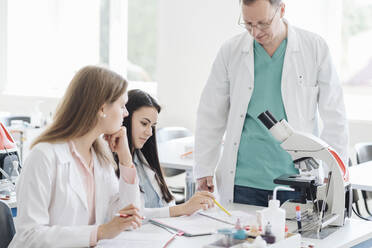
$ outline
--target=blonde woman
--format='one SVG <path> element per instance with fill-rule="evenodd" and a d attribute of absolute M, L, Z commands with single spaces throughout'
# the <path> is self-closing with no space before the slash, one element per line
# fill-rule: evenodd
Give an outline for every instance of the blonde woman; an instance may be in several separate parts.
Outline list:
<path fill-rule="evenodd" d="M 125 127 L 121 127 L 122 121 L 128 114 L 125 106 L 128 97 L 126 92 L 127 82 L 118 74 L 103 68 L 92 66 L 87 66 L 78 71 L 72 80 L 57 110 L 53 123 L 33 143 L 31 152 L 25 162 L 17 188 L 18 214 L 16 221 L 16 234 L 9 247 L 81 247 L 94 246 L 99 240 L 113 238 L 126 229 L 140 227 L 142 218 L 135 206 L 139 206 L 139 186 L 135 179 L 136 172 L 128 146 L 128 142 Z M 116 165 L 111 152 L 117 153 L 119 160 L 119 167 L 121 176 L 118 181 L 115 173 Z M 128 217 L 115 217 L 118 213 Z"/>

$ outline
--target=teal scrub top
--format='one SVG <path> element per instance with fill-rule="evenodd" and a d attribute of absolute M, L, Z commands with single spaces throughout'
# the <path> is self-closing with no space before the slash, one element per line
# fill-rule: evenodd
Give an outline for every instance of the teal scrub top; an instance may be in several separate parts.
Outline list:
<path fill-rule="evenodd" d="M 287 118 L 282 98 L 281 87 L 282 70 L 287 43 L 287 39 L 284 39 L 271 58 L 262 46 L 254 40 L 254 89 L 248 107 L 242 132 L 237 158 L 235 181 L 235 185 L 243 186 L 267 190 L 273 190 L 277 185 L 273 183 L 274 179 L 284 174 L 298 174 L 298 170 L 294 168 L 293 162 L 289 154 L 281 148 L 279 142 L 275 140 L 266 127 L 258 120 L 257 116 L 264 111 L 268 110 L 279 120 Z"/>

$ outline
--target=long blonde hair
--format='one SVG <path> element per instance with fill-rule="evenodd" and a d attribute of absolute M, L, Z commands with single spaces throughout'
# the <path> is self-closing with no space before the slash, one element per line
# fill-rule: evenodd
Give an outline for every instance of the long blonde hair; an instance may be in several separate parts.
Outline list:
<path fill-rule="evenodd" d="M 31 148 L 37 144 L 43 142 L 54 143 L 65 142 L 74 138 L 80 137 L 84 135 L 94 128 L 98 122 L 98 112 L 104 103 L 114 103 L 118 98 L 124 94 L 127 88 L 127 81 L 121 76 L 114 72 L 104 68 L 96 66 L 86 66 L 79 70 L 75 75 L 69 85 L 57 109 L 51 125 L 32 143 Z M 115 164 L 111 153 L 103 143 L 103 138 L 98 138 L 93 142 L 93 147 L 97 155 L 101 162 L 106 162 Z"/>

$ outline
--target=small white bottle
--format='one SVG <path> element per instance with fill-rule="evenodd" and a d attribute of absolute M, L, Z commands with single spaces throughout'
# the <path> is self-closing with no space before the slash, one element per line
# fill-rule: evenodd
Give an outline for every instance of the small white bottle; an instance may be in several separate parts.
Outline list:
<path fill-rule="evenodd" d="M 42 101 L 38 101 L 35 106 L 33 112 L 31 114 L 31 125 L 36 128 L 38 128 L 42 127 L 43 123 L 43 114 L 40 110 L 40 105 L 44 102 Z"/>
<path fill-rule="evenodd" d="M 290 191 L 294 191 L 294 189 L 280 186 L 279 186 L 274 189 L 273 198 L 273 199 L 269 201 L 268 208 L 264 209 L 259 212 L 261 220 L 261 224 L 263 229 L 269 222 L 271 225 L 271 231 L 272 233 L 275 237 L 276 242 L 283 240 L 285 236 L 285 223 L 286 215 L 285 210 L 280 208 L 280 201 L 276 199 L 277 194 L 277 190 L 281 190 L 279 189 Z"/>
<path fill-rule="evenodd" d="M 12 163 L 13 167 L 11 171 L 10 175 L 9 175 L 12 182 L 16 182 L 17 179 L 19 175 L 19 162 L 16 160 L 15 159 Z"/>

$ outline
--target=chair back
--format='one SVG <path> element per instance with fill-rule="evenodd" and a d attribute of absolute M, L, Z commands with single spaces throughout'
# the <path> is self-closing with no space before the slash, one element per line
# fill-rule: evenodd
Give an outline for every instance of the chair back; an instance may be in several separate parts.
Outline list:
<path fill-rule="evenodd" d="M 156 133 L 156 138 L 158 143 L 163 142 L 174 139 L 181 138 L 185 137 L 192 136 L 192 132 L 186 128 L 182 127 L 164 127 L 159 129 L 158 129 Z"/>
<path fill-rule="evenodd" d="M 357 189 L 353 189 L 352 192 L 353 196 L 352 200 L 353 198 L 352 202 L 357 204 L 357 202 L 359 201 L 359 196 L 358 191 Z M 348 161 L 348 167 L 354 166 L 353 165 L 351 158 L 349 158 Z M 357 210 L 360 215 L 359 206 L 357 205 L 357 206 Z"/>
<path fill-rule="evenodd" d="M 356 155 L 356 159 L 357 163 L 358 164 L 370 161 L 372 161 L 372 143 L 370 142 L 366 143 L 359 143 L 355 144 Z M 372 197 L 372 192 L 362 190 L 362 198 L 363 196 L 365 206 L 368 214 L 371 215 L 372 213 L 369 209 L 367 202 L 367 199 L 371 199 Z"/>
<path fill-rule="evenodd" d="M 357 164 L 363 163 L 365 162 L 372 161 L 372 143 L 357 143 L 355 146 L 356 152 L 356 156 Z"/>
<path fill-rule="evenodd" d="M 162 127 L 164 128 L 159 128 L 156 133 L 157 144 L 158 143 L 159 143 L 174 139 L 188 137 L 193 135 L 191 131 L 186 128 L 182 127 Z M 171 168 L 163 168 L 163 172 L 166 177 L 170 177 L 178 175 L 184 172 L 184 170 L 177 169 Z"/>
<path fill-rule="evenodd" d="M 1 201 L 0 202 L 0 248 L 7 247 L 13 238 L 13 237 L 15 233 L 15 229 L 13 219 L 10 208 L 9 208 L 7 204 Z"/>

